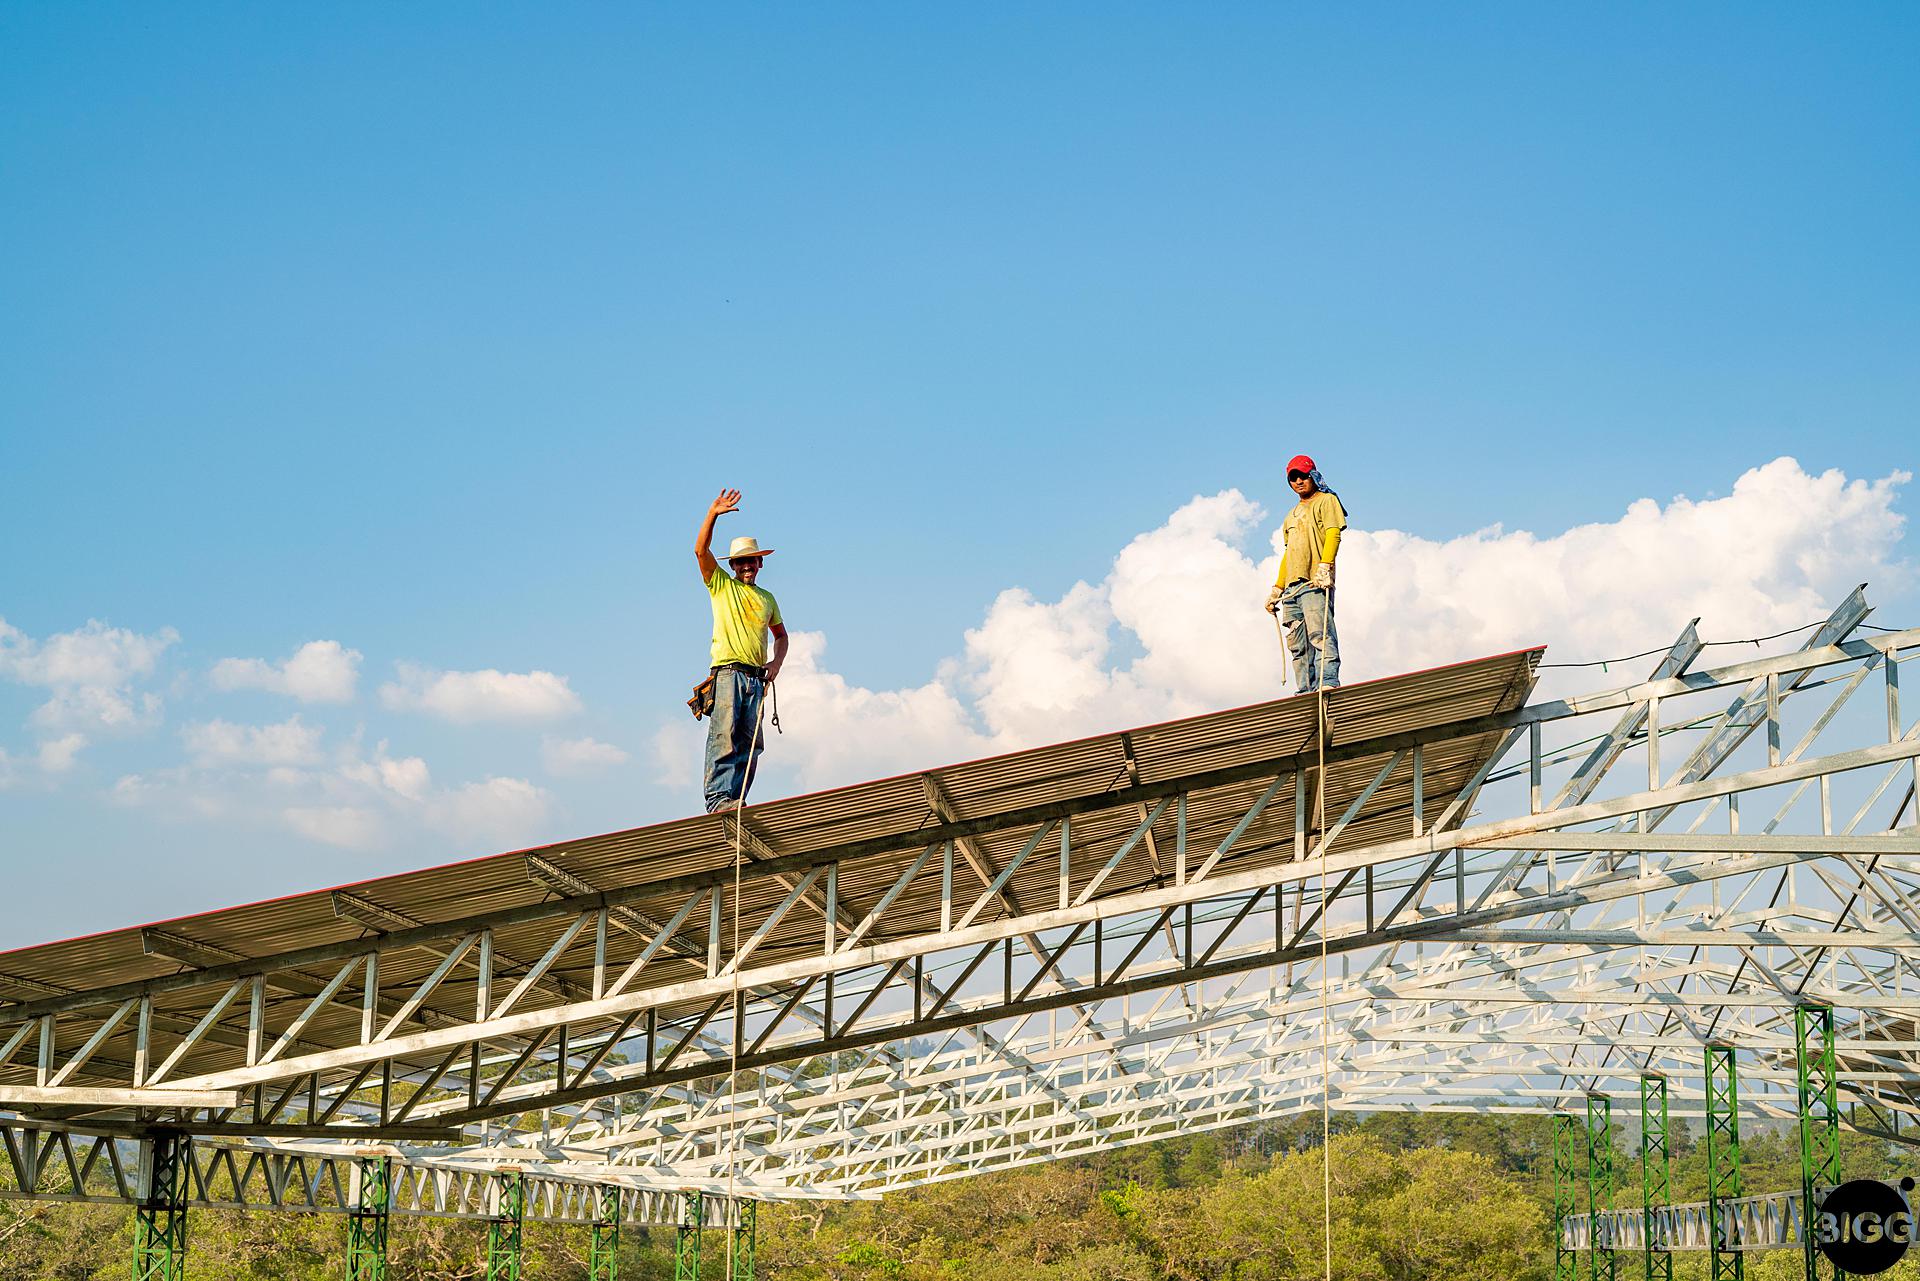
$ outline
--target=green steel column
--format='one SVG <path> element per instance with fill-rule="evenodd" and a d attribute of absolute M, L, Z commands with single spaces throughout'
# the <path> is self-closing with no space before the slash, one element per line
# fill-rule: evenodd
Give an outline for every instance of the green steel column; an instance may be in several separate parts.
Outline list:
<path fill-rule="evenodd" d="M 1663 1234 L 1658 1228 L 1656 1213 L 1670 1204 L 1669 1119 L 1667 1081 L 1662 1075 L 1649 1075 L 1641 1077 L 1641 1155 L 1643 1194 L 1643 1247 L 1646 1281 L 1673 1281 L 1673 1261 Z"/>
<path fill-rule="evenodd" d="M 362 1157 L 357 1164 L 358 1186 L 356 1201 L 349 1215 L 349 1244 L 347 1262 L 347 1281 L 385 1281 L 388 1276 L 388 1247 L 391 1195 L 391 1158 L 387 1156 Z"/>
<path fill-rule="evenodd" d="M 1617 1261 L 1612 1235 L 1602 1218 L 1613 1209 L 1613 1147 L 1610 1098 L 1589 1093 L 1586 1103 L 1586 1132 L 1588 1209 L 1590 1225 L 1590 1275 L 1594 1281 L 1616 1281 Z"/>
<path fill-rule="evenodd" d="M 603 1187 L 598 1190 L 597 1212 L 592 1232 L 589 1274 L 590 1281 L 617 1281 L 617 1260 L 620 1238 L 620 1192 L 615 1187 Z"/>
<path fill-rule="evenodd" d="M 1733 1046 L 1708 1045 L 1705 1050 L 1706 1143 L 1711 1250 L 1710 1281 L 1744 1281 L 1743 1255 L 1733 1248 L 1732 1234 L 1721 1212 L 1723 1203 L 1741 1196 L 1738 1125 L 1737 1076 Z"/>
<path fill-rule="evenodd" d="M 142 1198 L 137 1205 L 132 1275 L 135 1281 L 184 1281 L 187 1237 L 187 1196 L 191 1138 L 187 1135 L 165 1130 L 151 1132 L 141 1143 L 142 1175 L 145 1181 Z"/>
<path fill-rule="evenodd" d="M 1812 1229 L 1822 1193 L 1840 1183 L 1839 1122 L 1832 1008 L 1824 1006 L 1802 1006 L 1795 1009 L 1799 1130 L 1803 1183 L 1803 1255 L 1806 1281 L 1838 1281 L 1840 1274 L 1818 1248 Z"/>
<path fill-rule="evenodd" d="M 674 1263 L 674 1281 L 699 1281 L 701 1236 L 703 1225 L 704 1198 L 702 1193 L 694 1191 L 685 1194 L 686 1206 L 683 1219 L 676 1232 Z"/>
<path fill-rule="evenodd" d="M 1564 1236 L 1565 1222 L 1577 1212 L 1576 1195 L 1576 1153 L 1580 1152 L 1577 1123 L 1573 1115 L 1555 1114 L 1552 1136 L 1554 1188 L 1554 1281 L 1578 1281 L 1577 1252 L 1566 1246 Z"/>
<path fill-rule="evenodd" d="M 504 1171 L 495 1175 L 496 1210 L 489 1223 L 486 1279 L 490 1281 L 519 1281 L 522 1273 L 522 1254 L 525 1205 L 525 1175 L 519 1171 Z"/>
<path fill-rule="evenodd" d="M 755 1257 L 757 1230 L 757 1203 L 750 1200 L 736 1202 L 736 1219 L 731 1232 L 731 1268 L 730 1281 L 755 1281 Z"/>

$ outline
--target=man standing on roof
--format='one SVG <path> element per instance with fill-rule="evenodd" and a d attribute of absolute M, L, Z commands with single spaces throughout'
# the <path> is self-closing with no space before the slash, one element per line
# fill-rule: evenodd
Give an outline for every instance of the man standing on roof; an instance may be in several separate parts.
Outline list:
<path fill-rule="evenodd" d="M 758 722 L 766 687 L 776 678 L 788 652 L 788 634 L 775 596 L 756 584 L 764 559 L 774 549 L 760 547 L 752 536 L 732 539 L 728 555 L 731 574 L 722 569 L 710 549 L 716 518 L 739 509 L 742 492 L 724 488 L 709 506 L 696 543 L 696 558 L 712 607 L 711 673 L 714 683 L 712 711 L 705 753 L 704 797 L 709 814 L 741 800 L 749 789 L 763 743 Z M 773 640 L 771 661 L 768 657 L 767 636 L 770 629 Z"/>
<path fill-rule="evenodd" d="M 1340 658 L 1333 614 L 1334 562 L 1342 532 L 1347 525 L 1346 512 L 1336 493 L 1327 487 L 1311 456 L 1298 455 L 1287 464 L 1287 481 L 1299 500 L 1283 521 L 1283 551 L 1279 574 L 1265 606 L 1281 618 L 1299 692 L 1338 687 Z"/>

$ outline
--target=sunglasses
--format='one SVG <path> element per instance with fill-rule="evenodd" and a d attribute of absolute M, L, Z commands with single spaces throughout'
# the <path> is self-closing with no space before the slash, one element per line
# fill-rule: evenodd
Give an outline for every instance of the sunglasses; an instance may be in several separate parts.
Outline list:
<path fill-rule="evenodd" d="M 1287 481 L 1290 483 L 1300 479 L 1308 478 L 1310 473 L 1297 470 L 1292 470 L 1287 473 Z"/>
<path fill-rule="evenodd" d="M 745 557 L 734 559 L 730 562 L 735 569 L 758 568 L 762 566 L 763 558 L 757 557 Z"/>

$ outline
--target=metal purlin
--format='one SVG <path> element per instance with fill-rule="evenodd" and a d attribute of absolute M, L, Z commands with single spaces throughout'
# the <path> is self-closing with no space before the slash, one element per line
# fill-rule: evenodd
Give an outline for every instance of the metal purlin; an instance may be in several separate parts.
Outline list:
<path fill-rule="evenodd" d="M 1552 1143 L 1554 1208 L 1554 1281 L 1578 1281 L 1578 1253 L 1566 1243 L 1566 1221 L 1577 1212 L 1575 1156 L 1579 1149 L 1578 1123 L 1572 1115 L 1560 1112 L 1553 1117 Z"/>
<path fill-rule="evenodd" d="M 1589 1253 L 1590 1275 L 1594 1281 L 1615 1281 L 1617 1274 L 1617 1257 L 1606 1216 L 1613 1207 L 1613 1143 L 1611 1123 L 1611 1100 L 1604 1095 L 1588 1094 L 1586 1101 L 1587 1204 L 1590 1227 Z"/>
<path fill-rule="evenodd" d="M 673 1281 L 700 1281 L 700 1246 L 703 1226 L 704 1204 L 703 1194 L 697 1191 L 686 1192 L 686 1209 L 682 1221 L 676 1230 Z"/>
<path fill-rule="evenodd" d="M 1711 1240 L 1709 1276 L 1712 1281 L 1744 1281 L 1744 1258 L 1735 1246 L 1730 1207 L 1725 1204 L 1741 1196 L 1739 1145 L 1737 1076 L 1734 1046 L 1709 1044 L 1705 1049 L 1707 1188 Z"/>
<path fill-rule="evenodd" d="M 1641 1159 L 1643 1227 L 1643 1251 L 1646 1281 L 1673 1281 L 1673 1262 L 1658 1215 L 1671 1202 L 1668 1090 L 1666 1077 L 1649 1073 L 1640 1079 L 1641 1111 Z"/>
<path fill-rule="evenodd" d="M 589 1265 L 589 1281 L 617 1281 L 618 1256 L 620 1241 L 620 1195 L 618 1189 L 604 1185 L 598 1191 L 596 1219 L 592 1226 Z"/>
<path fill-rule="evenodd" d="M 388 1276 L 388 1251 L 391 1196 L 391 1157 L 383 1156 L 361 1157 L 356 1166 L 357 1187 L 354 1206 L 350 1213 L 346 1281 L 385 1281 Z"/>
<path fill-rule="evenodd" d="M 1823 1005 L 1804 1005 L 1795 1008 L 1797 1097 L 1802 1178 L 1803 1212 L 1802 1243 L 1806 1281 L 1838 1281 L 1841 1274 L 1819 1249 L 1812 1228 L 1822 1194 L 1840 1183 L 1839 1121 L 1832 1007 Z"/>
<path fill-rule="evenodd" d="M 523 1171 L 509 1171 L 496 1176 L 497 1211 L 489 1222 L 486 1279 L 490 1281 L 519 1281 L 522 1273 L 525 1200 L 525 1179 Z"/>
<path fill-rule="evenodd" d="M 191 1137 L 175 1131 L 163 1130 L 152 1132 L 141 1141 L 142 1172 L 147 1185 L 137 1207 L 132 1275 L 135 1281 L 184 1281 L 187 1238 L 187 1183 Z"/>

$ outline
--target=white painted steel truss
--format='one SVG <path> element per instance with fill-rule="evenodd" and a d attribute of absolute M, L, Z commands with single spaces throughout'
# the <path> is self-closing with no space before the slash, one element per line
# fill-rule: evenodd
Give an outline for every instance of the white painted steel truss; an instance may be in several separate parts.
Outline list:
<path fill-rule="evenodd" d="M 744 1196 L 867 1194 L 1318 1108 L 1560 1111 L 1594 1090 L 1629 1096 L 1643 1073 L 1666 1075 L 1676 1116 L 1699 1112 L 1702 1046 L 1737 1046 L 1748 1114 L 1796 1116 L 1793 1008 L 1814 1001 L 1834 1007 L 1844 1090 L 1864 1127 L 1896 1132 L 1920 1109 L 1920 827 L 1912 818 L 1920 726 L 1900 709 L 1900 671 L 1920 632 L 1866 633 L 1859 591 L 1798 648 L 1696 671 L 1706 649 L 1689 626 L 1644 682 L 1349 741 L 1336 721 L 1284 753 L 1146 783 L 1123 774 L 1103 793 L 960 816 L 931 774 L 920 829 L 823 851 L 782 855 L 746 826 L 738 868 L 598 886 L 535 854 L 527 872 L 555 895 L 544 903 L 426 924 L 349 896 L 335 909 L 378 932 L 275 956 L 233 957 L 176 936 L 150 943 L 189 967 L 172 977 L 46 994 L 0 1006 L 0 1069 L 32 1069 L 0 1085 L 0 1101 L 42 1132 L 167 1124 L 290 1160 L 315 1143 L 386 1142 L 424 1171 L 510 1163 L 565 1185 L 716 1188 Z"/>

